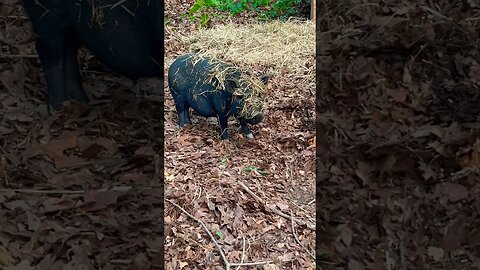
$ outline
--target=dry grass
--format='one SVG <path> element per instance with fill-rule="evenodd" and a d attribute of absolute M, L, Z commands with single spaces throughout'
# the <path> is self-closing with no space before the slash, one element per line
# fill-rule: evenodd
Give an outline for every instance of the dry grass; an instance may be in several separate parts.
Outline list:
<path fill-rule="evenodd" d="M 189 36 L 181 36 L 180 40 L 188 46 L 190 51 L 194 51 L 202 55 L 225 60 L 243 66 L 262 66 L 268 69 L 269 75 L 274 76 L 280 75 L 300 80 L 307 87 L 314 87 L 315 77 L 315 25 L 313 21 L 296 21 L 292 20 L 287 22 L 275 21 L 257 24 L 244 25 L 230 24 L 217 26 L 211 29 L 201 30 Z"/>

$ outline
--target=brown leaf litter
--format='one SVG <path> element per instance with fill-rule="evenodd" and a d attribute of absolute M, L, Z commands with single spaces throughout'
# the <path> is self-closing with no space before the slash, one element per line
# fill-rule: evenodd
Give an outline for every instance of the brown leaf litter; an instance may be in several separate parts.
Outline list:
<path fill-rule="evenodd" d="M 320 96 L 317 118 L 318 141 L 317 166 L 319 181 L 317 187 L 318 258 L 322 269 L 478 269 L 480 265 L 480 251 L 478 246 L 480 219 L 478 215 L 480 192 L 478 157 L 479 113 L 477 69 L 480 58 L 476 43 L 480 33 L 480 26 L 477 17 L 480 7 L 471 1 L 375 1 L 368 3 L 351 0 L 342 2 L 326 1 L 320 8 L 317 39 L 319 43 L 318 71 Z"/>
<path fill-rule="evenodd" d="M 255 62 L 246 64 L 247 58 L 222 53 L 213 55 L 200 50 L 200 54 L 212 57 L 252 71 L 258 77 L 265 74 L 272 75 L 268 87 L 272 94 L 268 98 L 264 122 L 254 127 L 255 139 L 251 140 L 245 139 L 235 128 L 236 122 L 231 121 L 229 141 L 220 141 L 218 137 L 218 125 L 216 119 L 206 119 L 192 114 L 193 125 L 180 129 L 177 124 L 177 117 L 167 85 L 164 90 L 166 94 L 165 109 L 165 163 L 166 199 L 171 200 L 165 204 L 165 260 L 167 269 L 209 269 L 224 268 L 229 264 L 233 269 L 237 264 L 258 263 L 258 268 L 271 269 L 313 269 L 315 265 L 312 257 L 315 244 L 314 217 L 315 145 L 313 80 L 302 85 L 302 78 L 294 78 L 292 70 Z M 191 36 L 197 49 L 214 49 L 213 43 L 218 42 L 217 49 L 225 53 L 228 36 L 224 36 L 222 25 L 230 29 L 230 22 L 238 27 L 236 34 L 247 33 L 254 28 L 263 28 L 253 16 L 237 16 L 226 19 L 213 18 L 210 28 L 200 32 L 195 24 L 180 16 L 192 5 L 194 1 L 166 1 L 166 17 L 169 22 L 166 27 L 165 56 L 166 70 L 176 57 L 189 51 L 189 43 L 181 38 Z M 300 57 L 296 60 L 312 63 L 304 68 L 313 71 L 314 47 L 305 58 Z M 242 38 L 233 39 L 230 47 L 237 55 L 243 51 L 237 46 L 248 41 Z M 311 48 L 314 44 L 313 40 L 304 47 Z M 286 56 L 277 50 L 270 53 Z M 249 45 L 259 45 L 252 41 Z"/>
<path fill-rule="evenodd" d="M 77 104 L 72 104 L 59 112 L 49 115 L 46 109 L 45 83 L 39 61 L 36 57 L 31 29 L 20 2 L 16 0 L 6 0 L 0 7 L 0 150 L 0 269 L 163 269 L 163 227 L 161 223 L 163 214 L 162 159 L 163 144 L 162 137 L 162 103 L 151 99 L 155 90 L 148 85 L 162 84 L 162 80 L 154 79 L 139 83 L 142 93 L 130 94 L 131 82 L 109 72 L 85 51 L 81 51 L 80 64 L 85 85 L 98 104 L 87 107 Z"/>

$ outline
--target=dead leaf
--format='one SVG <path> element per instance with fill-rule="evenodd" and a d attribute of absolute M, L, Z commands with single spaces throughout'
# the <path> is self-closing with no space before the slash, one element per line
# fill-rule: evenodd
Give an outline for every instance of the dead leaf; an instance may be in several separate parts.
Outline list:
<path fill-rule="evenodd" d="M 350 259 L 348 263 L 348 270 L 365 270 L 365 268 L 363 264 L 362 262 L 361 264 L 361 262 L 354 259 Z"/>
<path fill-rule="evenodd" d="M 460 214 L 446 229 L 446 231 L 440 244 L 440 247 L 446 252 L 450 252 L 460 247 L 465 240 L 466 235 L 465 228 L 465 217 Z"/>
<path fill-rule="evenodd" d="M 341 237 L 342 241 L 347 247 L 351 245 L 352 241 L 353 233 L 351 229 L 349 227 L 345 226 L 342 230 L 341 233 Z"/>
<path fill-rule="evenodd" d="M 450 183 L 446 183 L 445 189 L 446 195 L 447 195 L 450 202 L 454 203 L 467 198 L 469 194 L 468 190 L 465 186 L 457 184 Z"/>
<path fill-rule="evenodd" d="M 138 148 L 135 152 L 135 155 L 150 156 L 154 156 L 156 153 L 152 147 L 152 146 L 148 145 L 150 146 L 146 146 Z"/>
<path fill-rule="evenodd" d="M 403 83 L 408 85 L 412 83 L 412 77 L 410 73 L 410 71 L 412 60 L 411 60 L 406 64 L 405 64 L 403 72 L 403 78 L 402 76 Z"/>
<path fill-rule="evenodd" d="M 180 269 L 182 269 L 188 265 L 190 265 L 186 262 L 178 261 L 178 262 Z"/>
<path fill-rule="evenodd" d="M 117 153 L 118 149 L 118 145 L 116 141 L 107 138 L 101 137 L 95 140 L 96 143 L 106 149 L 110 155 L 113 155 Z"/>
<path fill-rule="evenodd" d="M 428 246 L 428 255 L 430 255 L 435 261 L 439 261 L 443 259 L 445 251 L 441 248 L 435 247 L 434 246 L 430 246 L 429 248 Z"/>
<path fill-rule="evenodd" d="M 263 267 L 264 270 L 278 270 L 280 269 L 277 265 L 273 264 L 269 263 L 271 264 L 265 264 Z"/>
<path fill-rule="evenodd" d="M 287 262 L 292 260 L 295 256 L 293 253 L 289 252 L 287 253 L 286 253 L 278 257 L 279 260 L 282 261 Z"/>
<path fill-rule="evenodd" d="M 56 168 L 60 169 L 68 167 L 81 165 L 86 163 L 85 159 L 75 155 L 67 155 L 65 151 L 75 149 L 77 146 L 77 141 L 78 135 L 75 133 L 68 133 L 61 138 L 53 140 L 46 144 L 33 143 L 33 149 L 38 151 L 35 154 L 39 152 L 47 155 L 52 158 L 55 164 Z"/>
<path fill-rule="evenodd" d="M 27 213 L 27 221 L 28 229 L 31 231 L 36 231 L 39 227 L 41 223 L 39 218 L 35 215 L 32 213 Z"/>
<path fill-rule="evenodd" d="M 117 203 L 117 201 L 118 197 L 122 195 L 123 191 L 122 193 L 114 191 L 108 191 L 87 191 L 84 196 L 84 204 L 82 208 L 88 211 L 95 211 L 106 208 L 111 205 L 113 205 Z"/>
<path fill-rule="evenodd" d="M 0 73 L 0 81 L 5 87 L 9 91 L 16 94 L 18 96 L 23 95 L 25 80 L 26 77 L 23 64 L 21 62 L 17 62 L 14 66 L 13 71 L 8 69 Z"/>
<path fill-rule="evenodd" d="M 290 209 L 289 205 L 281 202 L 276 202 L 275 204 L 280 210 L 285 211 L 289 210 Z"/>
<path fill-rule="evenodd" d="M 27 260 L 22 260 L 20 263 L 14 266 L 7 266 L 3 269 L 8 270 L 34 270 L 34 269 L 31 265 Z"/>
<path fill-rule="evenodd" d="M 72 200 L 66 197 L 62 198 L 50 198 L 44 201 L 42 204 L 44 207 L 43 212 L 47 213 L 71 209 L 75 206 L 75 202 Z"/>
<path fill-rule="evenodd" d="M 133 261 L 132 265 L 132 269 L 135 270 L 144 270 L 151 269 L 151 265 L 148 258 L 147 257 L 144 253 L 141 253 L 137 255 Z"/>
<path fill-rule="evenodd" d="M 401 88 L 393 89 L 387 88 L 386 91 L 387 94 L 394 99 L 394 101 L 402 103 L 405 102 L 407 97 L 408 93 L 405 89 Z"/>
<path fill-rule="evenodd" d="M 3 246 L 0 246 L 0 265 L 7 266 L 12 265 L 15 261 L 15 260 Z"/>

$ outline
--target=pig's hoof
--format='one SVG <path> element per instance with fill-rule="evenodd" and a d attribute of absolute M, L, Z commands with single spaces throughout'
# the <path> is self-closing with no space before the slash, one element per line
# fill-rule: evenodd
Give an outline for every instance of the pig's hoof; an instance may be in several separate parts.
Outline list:
<path fill-rule="evenodd" d="M 191 125 L 193 124 L 190 123 L 184 123 L 177 125 L 181 128 Z"/>
<path fill-rule="evenodd" d="M 245 137 L 249 139 L 253 139 L 254 137 L 252 133 L 247 133 L 249 134 L 245 134 Z"/>

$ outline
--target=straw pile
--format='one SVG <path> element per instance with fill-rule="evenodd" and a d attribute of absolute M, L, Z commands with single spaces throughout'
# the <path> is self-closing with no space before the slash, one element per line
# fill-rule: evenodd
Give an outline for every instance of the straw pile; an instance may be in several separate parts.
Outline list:
<path fill-rule="evenodd" d="M 313 21 L 297 21 L 291 20 L 286 22 L 274 21 L 260 24 L 240 25 L 235 24 L 219 25 L 211 29 L 202 30 L 179 38 L 188 46 L 190 51 L 194 51 L 202 55 L 225 60 L 243 66 L 262 66 L 268 68 L 272 76 L 284 76 L 297 79 L 303 82 L 306 86 L 314 88 L 315 76 L 315 25 Z"/>

